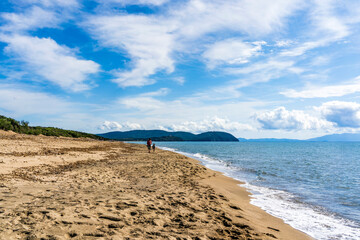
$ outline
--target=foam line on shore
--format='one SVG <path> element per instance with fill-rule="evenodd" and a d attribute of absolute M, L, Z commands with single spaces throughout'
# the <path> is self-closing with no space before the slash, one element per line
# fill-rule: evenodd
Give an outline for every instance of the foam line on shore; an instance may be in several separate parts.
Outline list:
<path fill-rule="evenodd" d="M 240 185 L 252 193 L 250 203 L 259 207 L 271 215 L 284 220 L 284 222 L 301 231 L 317 239 L 323 240 L 332 239 L 342 239 L 351 240 L 360 239 L 360 234 L 359 227 L 356 223 L 331 213 L 320 207 L 307 204 L 302 201 L 291 193 L 283 191 L 255 185 L 251 184 L 242 177 L 240 168 L 231 166 L 228 162 L 219 159 L 215 159 L 200 153 L 189 153 L 180 151 L 176 149 L 165 147 L 160 147 L 161 149 L 175 152 L 200 161 L 204 166 L 212 170 L 222 172 L 224 175 L 245 183 Z"/>

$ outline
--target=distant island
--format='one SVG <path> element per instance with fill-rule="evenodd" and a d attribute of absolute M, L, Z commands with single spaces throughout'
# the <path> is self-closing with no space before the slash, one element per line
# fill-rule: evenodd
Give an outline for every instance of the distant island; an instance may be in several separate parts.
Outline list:
<path fill-rule="evenodd" d="M 335 134 L 327 135 L 320 137 L 308 139 L 307 141 L 318 141 L 333 142 L 337 141 L 348 142 L 353 142 L 360 141 L 360 134 L 358 133 L 345 133 L 341 134 Z"/>
<path fill-rule="evenodd" d="M 213 141 L 232 142 L 238 142 L 239 140 L 235 137 L 229 133 L 216 131 L 206 132 L 199 134 L 195 134 L 187 132 L 183 132 L 179 131 L 175 132 L 171 132 L 160 130 L 134 130 L 130 131 L 123 131 L 125 132 L 117 131 L 100 134 L 97 134 L 98 136 L 110 139 L 124 141 L 146 141 L 149 137 L 154 141 L 208 141 L 215 142 Z"/>
<path fill-rule="evenodd" d="M 251 139 L 239 138 L 237 139 L 241 142 L 297 142 L 301 141 L 312 142 L 356 142 L 360 141 L 360 134 L 358 133 L 345 133 L 341 134 L 335 134 L 327 135 L 319 137 L 307 139 L 306 140 L 292 139 L 285 139 L 269 138 Z"/>

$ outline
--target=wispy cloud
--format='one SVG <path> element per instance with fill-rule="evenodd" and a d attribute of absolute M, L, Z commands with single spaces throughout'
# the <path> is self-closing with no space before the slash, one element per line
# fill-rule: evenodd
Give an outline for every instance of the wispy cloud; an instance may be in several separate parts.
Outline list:
<path fill-rule="evenodd" d="M 83 60 L 76 56 L 72 50 L 64 46 L 58 45 L 54 40 L 47 38 L 41 38 L 18 35 L 0 36 L 0 40 L 7 43 L 9 45 L 5 48 L 5 52 L 14 57 L 19 61 L 25 64 L 29 72 L 35 73 L 43 78 L 44 80 L 49 81 L 67 90 L 75 92 L 85 90 L 90 88 L 90 85 L 85 83 L 88 78 L 89 74 L 93 74 L 99 72 L 100 66 L 96 63 L 89 60 Z"/>
<path fill-rule="evenodd" d="M 12 58 L 13 63 L 18 66 L 22 65 L 22 75 L 36 75 L 31 77 L 33 81 L 47 81 L 59 86 L 66 90 L 76 92 L 86 90 L 92 86 L 87 82 L 89 75 L 100 72 L 100 65 L 90 60 L 85 60 L 77 55 L 77 51 L 69 48 L 63 45 L 60 45 L 51 38 L 42 38 L 30 36 L 29 32 L 44 28 L 59 28 L 62 23 L 68 21 L 71 15 L 70 12 L 80 6 L 76 0 L 66 0 L 62 1 L 58 0 L 51 1 L 47 0 L 36 1 L 32 0 L 23 0 L 16 3 L 22 5 L 30 4 L 28 8 L 22 12 L 5 13 L 1 14 L 4 24 L 0 28 L 0 40 L 8 45 L 3 50 L 8 56 Z"/>
<path fill-rule="evenodd" d="M 7 13 L 8 12 L 1 13 L 1 17 L 5 23 L 0 27 L 0 31 L 4 32 L 16 34 L 24 33 L 25 31 L 41 29 L 42 28 L 57 28 L 62 23 L 67 21 L 72 17 L 72 13 L 77 10 L 80 6 L 77 0 L 19 0 L 14 2 L 14 4 L 17 4 L 22 11 L 13 12 Z"/>
<path fill-rule="evenodd" d="M 112 4 L 117 3 L 123 5 L 150 5 L 159 6 L 164 4 L 170 0 L 105 0 L 107 1 L 99 0 L 95 0 L 99 2 L 99 3 L 106 4 Z"/>
<path fill-rule="evenodd" d="M 3 32 L 17 33 L 25 31 L 38 29 L 48 27 L 57 27 L 61 21 L 58 17 L 55 12 L 46 10 L 36 6 L 34 6 L 27 11 L 23 13 L 5 13 L 1 14 L 1 18 L 2 17 L 6 23 L 0 27 L 0 30 Z"/>
<path fill-rule="evenodd" d="M 37 4 L 41 5 L 45 7 L 78 7 L 79 5 L 79 4 L 78 0 L 19 0 L 20 3 L 27 4 Z"/>
<path fill-rule="evenodd" d="M 144 93 L 139 96 L 148 97 L 164 96 L 169 95 L 167 94 L 171 91 L 167 88 L 162 88 L 158 90 L 157 91 Z"/>
<path fill-rule="evenodd" d="M 336 85 L 324 86 L 308 86 L 305 90 L 297 91 L 292 89 L 280 92 L 280 94 L 290 98 L 322 98 L 335 97 L 339 97 L 355 93 L 360 92 L 360 77 L 356 77 L 353 81 L 346 83 Z"/>
<path fill-rule="evenodd" d="M 172 80 L 180 85 L 183 85 L 186 81 L 184 77 L 174 77 L 176 78 L 172 78 Z"/>
<path fill-rule="evenodd" d="M 255 1 L 247 0 L 238 1 L 236 0 L 223 1 L 217 0 L 191 0 L 171 11 L 170 14 L 183 25 L 179 30 L 180 34 L 192 39 L 197 38 L 205 34 L 218 31 L 229 30 L 240 33 L 256 36 L 267 34 L 280 29 L 285 25 L 286 19 L 288 17 L 297 10 L 302 8 L 302 1 L 292 0 L 276 0 L 271 2 L 264 0 Z"/>
<path fill-rule="evenodd" d="M 295 47 L 284 50 L 280 55 L 285 56 L 293 57 L 300 56 L 313 49 L 326 46 L 334 42 L 341 40 L 345 37 L 352 33 L 351 32 L 344 17 L 340 15 L 339 10 L 338 1 L 332 0 L 315 0 L 313 5 L 310 9 L 310 16 L 312 21 L 311 26 L 312 24 L 311 31 L 305 33 L 308 40 L 302 41 Z M 348 11 L 348 9 L 341 9 L 344 11 Z"/>
<path fill-rule="evenodd" d="M 194 44 L 198 50 L 204 49 L 206 42 L 199 38 L 207 34 L 225 30 L 225 29 L 244 34 L 257 35 L 266 34 L 279 29 L 283 26 L 285 20 L 290 14 L 299 9 L 300 1 L 294 0 L 288 1 L 280 0 L 272 1 L 270 5 L 269 1 L 225 1 L 214 0 L 208 1 L 194 0 L 181 3 L 175 3 L 162 14 L 156 15 L 124 14 L 115 14 L 91 15 L 83 25 L 102 46 L 116 49 L 120 52 L 125 53 L 132 60 L 128 66 L 130 70 L 116 70 L 114 81 L 122 87 L 150 85 L 156 82 L 151 76 L 160 71 L 173 72 L 175 67 L 175 56 L 178 51 L 192 53 Z M 202 55 L 213 66 L 222 63 L 239 63 L 247 61 L 250 57 L 256 55 L 261 49 L 262 42 L 255 42 L 249 43 L 240 41 L 237 39 L 219 40 Z M 127 3 L 125 0 L 117 2 Z M 148 3 L 155 3 L 154 0 Z M 236 48 L 231 51 L 231 47 Z"/>
<path fill-rule="evenodd" d="M 63 99 L 56 96 L 50 94 L 32 90 L 27 90 L 15 86 L 7 85 L 0 85 L 0 109 L 1 109 L 12 116 L 37 115 L 41 115 L 45 116 L 61 114 L 71 111 L 73 109 L 73 105 L 69 102 Z"/>
<path fill-rule="evenodd" d="M 132 69 L 128 71 L 121 70 L 117 70 L 116 77 L 113 81 L 123 87 L 134 86 L 141 86 L 150 84 L 154 82 L 150 77 L 158 71 L 163 70 L 171 73 L 174 69 L 174 62 L 170 55 L 172 51 L 174 38 L 171 33 L 172 27 L 161 19 L 140 15 L 116 15 L 114 16 L 96 16 L 90 17 L 86 25 L 89 30 L 95 38 L 99 40 L 101 44 L 107 47 L 114 48 L 118 51 L 126 51 L 129 57 L 132 59 L 131 64 Z"/>
<path fill-rule="evenodd" d="M 148 129 L 154 128 L 166 130 L 177 131 L 181 130 L 195 132 L 216 130 L 223 131 L 229 131 L 235 134 L 239 134 L 244 131 L 255 131 L 250 122 L 251 121 L 246 114 L 250 112 L 254 112 L 254 108 L 263 104 L 256 102 L 227 101 L 223 98 L 218 98 L 218 96 L 207 96 L 204 91 L 202 94 L 191 96 L 186 96 L 172 100 L 167 100 L 156 94 L 151 93 L 125 97 L 118 99 L 111 109 L 116 109 L 116 107 L 121 109 L 126 108 L 127 110 L 126 116 L 131 119 L 130 122 L 136 122 Z M 123 113 L 118 115 L 119 120 L 124 117 Z M 116 117 L 112 118 L 117 121 Z M 216 117 L 220 115 L 221 113 L 221 117 Z"/>
<path fill-rule="evenodd" d="M 229 120 L 230 119 L 216 117 L 212 117 L 212 118 L 205 119 L 200 121 L 188 121 L 178 124 L 174 124 L 170 126 L 163 126 L 163 129 L 167 129 L 173 131 L 187 131 L 195 133 L 199 133 L 207 131 L 223 131 L 236 132 L 243 131 L 254 130 L 254 129 L 251 125 Z"/>
<path fill-rule="evenodd" d="M 239 76 L 237 80 L 232 81 L 233 88 L 237 88 L 237 89 L 255 84 L 257 83 L 266 82 L 285 76 L 288 74 L 298 74 L 303 73 L 304 69 L 300 67 L 296 67 L 296 62 L 292 60 L 282 60 L 277 58 L 273 59 L 269 58 L 269 59 L 251 64 L 248 66 L 240 68 L 226 68 L 225 72 L 232 75 Z"/>
<path fill-rule="evenodd" d="M 241 64 L 249 62 L 250 58 L 260 54 L 262 46 L 267 43 L 263 41 L 259 42 L 247 43 L 249 42 L 244 42 L 240 39 L 236 39 L 232 38 L 233 39 L 227 39 L 223 41 L 219 41 L 208 47 L 208 49 L 203 53 L 203 57 L 207 60 L 208 67 L 213 68 L 218 65 L 223 64 Z"/>

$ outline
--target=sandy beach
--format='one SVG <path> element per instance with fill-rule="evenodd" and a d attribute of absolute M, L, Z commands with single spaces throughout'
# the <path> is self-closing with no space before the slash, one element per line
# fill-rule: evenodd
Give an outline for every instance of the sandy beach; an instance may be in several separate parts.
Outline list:
<path fill-rule="evenodd" d="M 58 137 L 32 136 L 0 131 L 0 239 L 176 239 L 281 239 L 294 240 L 311 238 L 249 203 L 250 195 L 244 188 L 238 186 L 239 182 L 208 169 L 201 165 L 197 161 L 176 153 L 157 149 L 155 153 L 148 153 L 145 145 L 132 144 L 84 139 L 75 139 Z"/>

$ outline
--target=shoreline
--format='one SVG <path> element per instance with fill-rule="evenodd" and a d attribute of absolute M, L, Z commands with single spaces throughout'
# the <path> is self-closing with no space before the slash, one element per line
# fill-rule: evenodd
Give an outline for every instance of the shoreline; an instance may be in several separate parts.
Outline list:
<path fill-rule="evenodd" d="M 314 239 L 305 233 L 298 230 L 287 224 L 281 219 L 271 215 L 264 210 L 250 203 L 251 195 L 245 187 L 240 186 L 241 182 L 235 179 L 226 176 L 219 172 L 217 176 L 202 181 L 215 189 L 215 191 L 219 192 L 226 196 L 236 205 L 243 206 L 243 210 L 244 218 L 247 218 L 252 227 L 258 231 L 262 232 L 266 232 L 273 235 L 278 239 Z M 278 235 L 274 233 L 280 233 Z"/>
<path fill-rule="evenodd" d="M 158 149 L 155 153 L 148 154 L 145 146 L 120 142 L 110 142 L 93 140 L 24 135 L 0 131 L 0 228 L 0 239 L 141 239 L 312 239 L 307 235 L 295 229 L 250 203 L 250 196 L 244 187 L 238 186 L 239 182 L 220 173 L 204 167 L 199 161 L 177 153 Z"/>
<path fill-rule="evenodd" d="M 255 229 L 259 231 L 264 232 L 268 231 L 269 234 L 276 233 L 282 233 L 274 236 L 279 239 L 313 239 L 312 237 L 305 233 L 284 222 L 284 220 L 280 218 L 274 216 L 257 206 L 250 203 L 252 194 L 248 190 L 246 187 L 242 186 L 245 183 L 231 177 L 225 175 L 225 173 L 211 169 L 206 167 L 207 171 L 213 172 L 213 176 L 205 179 L 201 180 L 201 182 L 208 185 L 229 199 L 232 203 L 236 203 L 232 206 L 240 205 L 238 206 L 245 206 L 245 208 L 242 208 L 243 213 L 250 219 L 249 221 Z M 183 155 L 190 159 L 195 161 L 202 166 L 204 166 L 200 160 L 189 157 L 181 153 L 171 150 L 167 149 L 162 151 L 168 151 Z M 265 225 L 270 225 L 266 227 Z"/>
<path fill-rule="evenodd" d="M 212 151 L 209 147 L 210 145 L 204 144 L 197 147 L 191 145 L 184 145 L 166 144 L 162 146 L 165 150 L 169 150 L 196 159 L 204 166 L 214 171 L 217 171 L 226 176 L 239 182 L 239 187 L 245 188 L 250 194 L 250 201 L 251 205 L 258 207 L 272 216 L 283 220 L 287 224 L 314 239 L 358 239 L 359 233 L 359 226 L 357 222 L 345 217 L 347 215 L 341 215 L 315 203 L 308 203 L 306 198 L 301 199 L 301 192 L 283 190 L 277 187 L 277 181 L 267 185 L 259 183 L 251 183 L 255 179 L 251 176 L 247 175 L 249 169 L 256 171 L 256 166 L 250 164 L 248 168 L 246 164 L 244 172 L 241 164 L 233 165 L 231 160 L 234 158 L 225 154 L 228 148 L 221 148 L 225 151 Z M 264 166 L 258 165 L 260 169 L 267 166 L 265 162 Z M 243 159 L 247 155 L 241 155 L 239 159 Z"/>
<path fill-rule="evenodd" d="M 213 171 L 219 174 L 220 174 L 220 181 L 223 181 L 222 177 L 223 178 L 228 179 L 228 184 L 231 185 L 236 184 L 237 188 L 241 188 L 242 189 L 238 191 L 238 194 L 239 198 L 245 201 L 244 205 L 247 202 L 252 206 L 256 208 L 252 210 L 263 212 L 264 212 L 274 218 L 289 226 L 289 227 L 298 231 L 306 235 L 311 239 L 315 239 L 309 235 L 310 234 L 304 232 L 300 229 L 298 229 L 290 224 L 285 222 L 285 220 L 278 216 L 273 215 L 265 209 L 262 208 L 262 207 L 252 203 L 251 200 L 256 198 L 252 192 L 251 193 L 251 188 L 247 188 L 249 187 L 245 186 L 249 184 L 242 180 L 241 180 L 229 175 L 223 169 L 221 170 L 215 170 L 208 166 L 206 166 L 206 163 L 210 160 L 206 157 L 204 160 L 203 156 L 196 156 L 196 154 L 178 151 L 172 148 L 166 147 L 158 147 L 165 151 L 169 151 L 183 155 L 189 158 L 193 159 L 203 166 L 204 166 L 211 171 Z M 221 192 L 221 189 L 217 190 Z M 235 191 L 237 190 L 232 190 Z"/>

